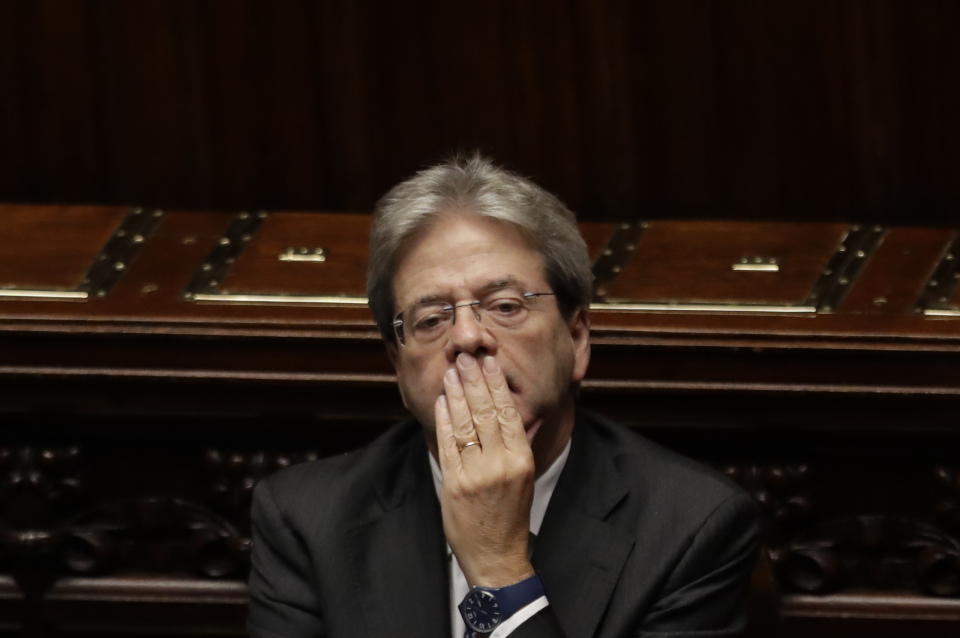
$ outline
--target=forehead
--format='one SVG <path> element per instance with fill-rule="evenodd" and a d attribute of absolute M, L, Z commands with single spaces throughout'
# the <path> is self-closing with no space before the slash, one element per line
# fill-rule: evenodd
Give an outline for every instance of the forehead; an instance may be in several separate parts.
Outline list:
<path fill-rule="evenodd" d="M 545 286 L 542 257 L 530 241 L 512 224 L 472 214 L 446 213 L 438 217 L 434 223 L 410 242 L 399 258 L 393 280 L 394 294 L 397 306 L 402 308 L 428 297 L 455 298 L 459 296 L 471 296 L 494 282 L 514 279 L 520 286 L 539 289 Z"/>

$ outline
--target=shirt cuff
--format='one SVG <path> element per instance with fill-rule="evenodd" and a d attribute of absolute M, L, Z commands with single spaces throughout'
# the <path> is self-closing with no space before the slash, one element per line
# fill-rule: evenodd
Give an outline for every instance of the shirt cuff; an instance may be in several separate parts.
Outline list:
<path fill-rule="evenodd" d="M 490 638 L 504 638 L 509 635 L 517 628 L 542 609 L 546 608 L 549 604 L 545 595 L 541 595 L 540 597 L 520 609 L 502 623 L 491 633 Z"/>

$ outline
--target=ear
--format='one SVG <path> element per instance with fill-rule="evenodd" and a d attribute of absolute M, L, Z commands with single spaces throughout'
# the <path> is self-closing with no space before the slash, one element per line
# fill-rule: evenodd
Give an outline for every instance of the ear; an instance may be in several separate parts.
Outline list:
<path fill-rule="evenodd" d="M 572 372 L 573 381 L 579 383 L 585 376 L 590 360 L 590 320 L 588 308 L 584 307 L 576 310 L 568 324 L 574 349 L 574 364 Z"/>

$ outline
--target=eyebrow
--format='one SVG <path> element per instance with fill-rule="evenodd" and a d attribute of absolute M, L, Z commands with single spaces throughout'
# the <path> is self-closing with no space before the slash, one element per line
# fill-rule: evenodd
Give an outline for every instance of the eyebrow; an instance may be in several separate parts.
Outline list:
<path fill-rule="evenodd" d="M 477 298 L 490 294 L 492 292 L 506 288 L 515 287 L 522 288 L 520 281 L 515 277 L 511 275 L 506 277 L 489 281 L 477 290 Z M 418 298 L 413 305 L 420 305 L 440 302 L 449 303 L 449 299 L 440 295 L 433 294 L 431 295 L 425 295 Z"/>

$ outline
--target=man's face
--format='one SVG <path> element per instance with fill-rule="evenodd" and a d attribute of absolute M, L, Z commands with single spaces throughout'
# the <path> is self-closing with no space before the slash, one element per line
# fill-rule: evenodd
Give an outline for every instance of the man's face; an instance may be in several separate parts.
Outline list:
<path fill-rule="evenodd" d="M 455 321 L 438 340 L 423 345 L 408 337 L 404 346 L 397 344 L 389 347 L 405 405 L 428 431 L 434 432 L 434 403 L 443 390 L 442 378 L 460 352 L 497 358 L 510 387 L 511 393 L 531 441 L 542 426 L 556 428 L 573 414 L 573 383 L 583 379 L 589 358 L 588 319 L 585 311 L 578 311 L 568 322 L 562 318 L 554 296 L 542 296 L 531 300 L 529 313 L 520 325 L 503 327 L 486 317 L 479 322 L 470 308 L 457 308 Z M 476 215 L 453 212 L 443 214 L 402 253 L 393 281 L 396 313 L 405 310 L 427 297 L 456 304 L 483 299 L 498 283 L 507 282 L 521 292 L 552 292 L 545 279 L 542 256 L 513 225 Z"/>

